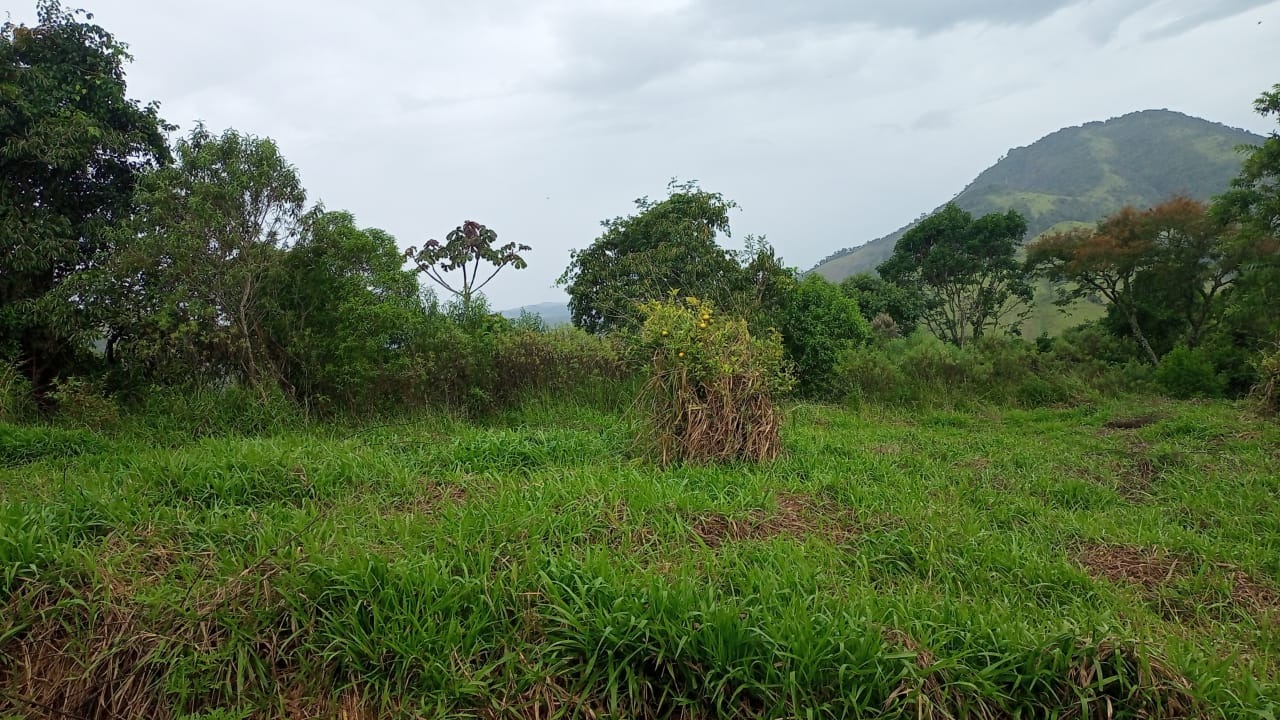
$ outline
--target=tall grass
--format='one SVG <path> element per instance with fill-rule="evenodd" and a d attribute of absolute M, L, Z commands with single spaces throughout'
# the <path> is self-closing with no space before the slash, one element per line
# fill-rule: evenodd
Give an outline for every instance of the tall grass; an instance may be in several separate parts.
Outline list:
<path fill-rule="evenodd" d="M 1231 405 L 1138 399 L 1056 408 L 911 409 L 793 406 L 783 436 L 788 452 L 771 464 L 657 468 L 628 458 L 632 427 L 613 409 L 544 402 L 471 421 L 441 414 L 384 426 L 267 425 L 257 434 L 212 421 L 200 436 L 169 431 L 165 421 L 126 419 L 111 438 L 80 430 L 24 426 L 7 440 L 0 490 L 0 716 L 74 717 L 1266 717 L 1280 710 L 1280 636 L 1275 620 L 1280 574 L 1273 550 L 1280 527 L 1274 480 L 1280 473 L 1280 429 Z"/>

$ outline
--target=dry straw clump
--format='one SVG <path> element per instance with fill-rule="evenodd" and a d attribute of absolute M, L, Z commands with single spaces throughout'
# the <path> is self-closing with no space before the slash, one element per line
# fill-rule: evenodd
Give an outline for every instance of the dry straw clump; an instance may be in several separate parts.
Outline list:
<path fill-rule="evenodd" d="M 788 369 L 780 339 L 775 332 L 766 337 L 752 337 L 744 320 L 719 317 L 713 305 L 694 297 L 667 299 L 642 305 L 645 320 L 639 337 L 645 350 L 651 352 L 650 376 L 638 399 L 646 420 L 645 440 L 655 449 L 661 463 L 741 460 L 766 461 L 779 456 L 781 417 L 774 400 L 792 387 L 794 380 Z"/>

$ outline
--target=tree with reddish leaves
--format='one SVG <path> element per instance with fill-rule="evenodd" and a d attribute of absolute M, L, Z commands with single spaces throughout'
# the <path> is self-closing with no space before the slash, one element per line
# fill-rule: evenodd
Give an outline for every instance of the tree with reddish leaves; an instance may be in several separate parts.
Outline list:
<path fill-rule="evenodd" d="M 1174 315 L 1182 325 L 1179 342 L 1194 348 L 1220 316 L 1225 300 L 1253 249 L 1208 213 L 1205 204 L 1185 197 L 1175 197 L 1144 212 L 1127 206 L 1091 228 L 1080 228 L 1044 236 L 1027 247 L 1027 263 L 1041 275 L 1057 283 L 1058 304 L 1066 304 L 1093 293 L 1104 298 L 1125 321 L 1146 358 L 1154 364 L 1160 359 L 1141 320 L 1157 312 Z"/>
<path fill-rule="evenodd" d="M 531 246 L 513 243 L 495 247 L 497 236 L 496 232 L 477 222 L 468 220 L 448 234 L 444 243 L 434 239 L 428 241 L 421 250 L 411 247 L 404 254 L 421 272 L 460 300 L 465 311 L 471 307 L 474 296 L 492 280 L 508 264 L 518 270 L 526 268 L 528 264 L 519 253 L 530 251 Z M 446 274 L 461 270 L 461 282 L 450 283 Z M 481 281 L 482 263 L 493 265 L 493 270 Z"/>

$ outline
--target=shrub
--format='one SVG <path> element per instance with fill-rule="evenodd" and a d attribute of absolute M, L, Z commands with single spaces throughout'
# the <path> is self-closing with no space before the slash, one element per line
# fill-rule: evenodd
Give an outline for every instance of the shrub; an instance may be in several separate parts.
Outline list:
<path fill-rule="evenodd" d="M 1258 409 L 1262 414 L 1273 417 L 1280 415 L 1280 344 L 1277 344 L 1273 350 L 1259 359 L 1257 363 L 1258 381 L 1251 390 L 1250 395 L 1256 404 Z"/>
<path fill-rule="evenodd" d="M 1154 377 L 1157 384 L 1169 395 L 1176 398 L 1207 397 L 1221 397 L 1225 391 L 1227 379 L 1217 371 L 1208 353 L 1201 348 L 1191 349 L 1179 345 L 1163 357 L 1155 370 Z"/>
<path fill-rule="evenodd" d="M 82 378 L 71 378 L 55 381 L 50 397 L 56 402 L 58 416 L 71 424 L 94 430 L 106 430 L 115 427 L 120 420 L 119 409 L 113 398 L 109 397 L 97 384 Z"/>
<path fill-rule="evenodd" d="M 0 422 L 17 422 L 27 417 L 32 412 L 32 400 L 30 383 L 25 376 L 12 365 L 6 362 L 0 362 Z"/>
<path fill-rule="evenodd" d="M 493 395 L 500 402 L 511 401 L 531 392 L 561 395 L 577 393 L 605 384 L 615 383 L 627 375 L 627 367 L 622 350 L 614 339 L 593 335 L 572 327 L 560 327 L 542 332 L 525 329 L 514 329 L 497 336 Z"/>
<path fill-rule="evenodd" d="M 791 388 L 793 380 L 787 370 L 782 343 L 776 334 L 764 338 L 752 337 L 744 320 L 717 317 L 713 305 L 691 298 L 646 303 L 641 307 L 645 319 L 639 337 L 641 347 L 651 355 L 650 375 L 637 404 L 646 412 L 646 437 L 654 445 L 662 465 L 676 461 L 771 460 L 779 454 L 781 416 L 774 399 Z"/>
<path fill-rule="evenodd" d="M 787 300 L 783 315 L 782 338 L 788 357 L 795 365 L 800 393 L 809 396 L 831 396 L 836 394 L 835 370 L 839 356 L 844 350 L 867 342 L 872 336 L 871 328 L 860 312 L 856 300 L 842 293 L 838 287 L 816 275 L 810 275 L 795 286 Z"/>

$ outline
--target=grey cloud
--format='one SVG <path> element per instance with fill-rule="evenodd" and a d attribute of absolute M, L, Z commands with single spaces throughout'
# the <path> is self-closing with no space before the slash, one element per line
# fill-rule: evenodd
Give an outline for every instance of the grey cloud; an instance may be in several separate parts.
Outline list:
<path fill-rule="evenodd" d="M 1182 16 L 1147 33 L 1148 38 L 1155 39 L 1175 36 L 1214 21 L 1239 14 L 1248 10 L 1268 4 L 1272 0 L 1221 0 L 1217 2 L 1209 3 L 1202 2 L 1188 3 L 1187 11 Z"/>

